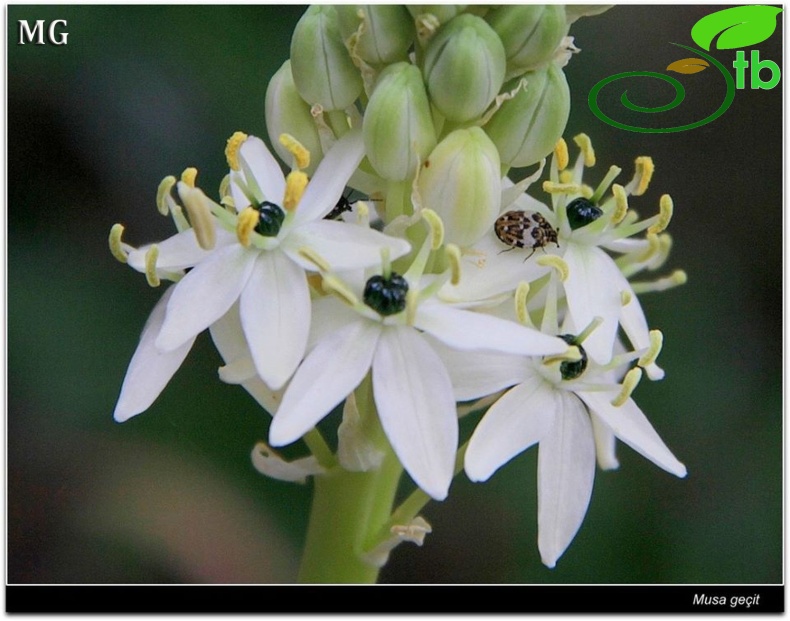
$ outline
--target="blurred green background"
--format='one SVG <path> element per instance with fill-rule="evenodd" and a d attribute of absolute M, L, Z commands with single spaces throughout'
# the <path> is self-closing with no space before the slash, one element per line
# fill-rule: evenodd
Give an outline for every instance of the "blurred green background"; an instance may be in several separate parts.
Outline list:
<path fill-rule="evenodd" d="M 154 199 L 159 180 L 193 165 L 200 169 L 200 186 L 215 189 L 225 172 L 224 140 L 235 130 L 266 136 L 262 109 L 267 81 L 289 54 L 289 36 L 303 6 L 59 6 L 9 5 L 8 13 L 7 412 L 7 546 L 9 583 L 258 583 L 294 581 L 306 525 L 311 488 L 269 480 L 253 471 L 248 454 L 257 440 L 267 437 L 268 419 L 245 392 L 215 380 L 219 358 L 205 333 L 169 386 L 148 412 L 120 426 L 112 421 L 112 410 L 142 326 L 161 292 L 148 288 L 143 277 L 110 257 L 106 239 L 112 223 L 123 222 L 128 242 L 136 245 L 171 235 L 171 222 L 157 214 Z M 664 332 L 665 381 L 640 385 L 636 398 L 670 448 L 689 469 L 688 479 L 676 480 L 621 444 L 619 472 L 598 473 L 588 515 L 574 542 L 553 571 L 541 566 L 536 544 L 536 452 L 532 449 L 506 466 L 484 485 L 457 478 L 447 502 L 430 504 L 424 514 L 434 529 L 421 548 L 405 545 L 395 551 L 381 581 L 409 583 L 777 583 L 782 581 L 782 411 L 782 247 L 783 235 L 782 88 L 738 91 L 732 107 L 716 122 L 686 133 L 649 135 L 620 131 L 597 120 L 586 105 L 587 92 L 601 78 L 624 71 L 659 71 L 688 54 L 668 42 L 692 44 L 688 31 L 697 20 L 721 6 L 622 6 L 576 23 L 571 30 L 581 51 L 566 69 L 573 97 L 567 138 L 583 130 L 593 138 L 599 162 L 591 178 L 597 180 L 616 162 L 630 179 L 634 156 L 653 155 L 657 170 L 648 194 L 630 203 L 644 215 L 657 210 L 659 195 L 670 192 L 677 208 L 670 229 L 676 244 L 664 274 L 681 267 L 690 275 L 687 286 L 642 298 L 650 324 Z M 720 78 L 710 71 L 683 77 L 688 100 L 674 118 L 686 123 L 706 116 L 724 97 Z M 19 20 L 67 19 L 68 45 L 17 45 Z M 673 97 L 661 84 L 629 85 L 631 100 L 651 106 Z M 758 46 L 761 56 L 782 64 L 782 19 L 775 35 Z M 734 50 L 713 53 L 730 67 Z"/>

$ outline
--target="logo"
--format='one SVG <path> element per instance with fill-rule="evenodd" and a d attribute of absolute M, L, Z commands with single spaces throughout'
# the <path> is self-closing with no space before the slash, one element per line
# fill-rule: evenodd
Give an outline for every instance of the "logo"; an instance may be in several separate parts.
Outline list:
<path fill-rule="evenodd" d="M 746 73 L 749 69 L 749 88 L 767 90 L 777 86 L 781 78 L 781 70 L 774 61 L 760 59 L 759 50 L 752 50 L 748 60 L 743 50 L 738 50 L 732 64 L 735 71 L 735 79 L 724 65 L 707 53 L 716 39 L 715 48 L 720 49 L 731 49 L 752 46 L 767 40 L 775 32 L 777 16 L 783 9 L 764 5 L 751 5 L 734 7 L 715 12 L 700 19 L 691 29 L 691 39 L 705 51 L 677 43 L 672 44 L 696 55 L 675 61 L 666 67 L 667 71 L 682 74 L 695 74 L 714 66 L 721 74 L 726 84 L 726 93 L 720 107 L 702 120 L 675 127 L 661 128 L 640 127 L 619 122 L 602 111 L 597 100 L 602 89 L 615 81 L 627 78 L 646 77 L 662 80 L 670 84 L 675 92 L 675 98 L 667 104 L 653 107 L 640 106 L 632 102 L 624 90 L 619 100 L 626 109 L 641 113 L 658 113 L 674 109 L 685 100 L 685 89 L 681 82 L 672 76 L 650 71 L 636 71 L 620 73 L 601 80 L 592 88 L 588 96 L 588 105 L 597 118 L 612 126 L 628 131 L 644 133 L 672 133 L 695 129 L 713 121 L 725 113 L 734 100 L 736 91 L 746 88 Z M 770 77 L 765 81 L 762 76 L 768 73 Z"/>
<path fill-rule="evenodd" d="M 28 43 L 32 43 L 36 45 L 45 45 L 45 20 L 37 20 L 32 30 L 27 20 L 18 20 L 19 32 L 18 45 L 25 45 L 26 39 Z M 67 21 L 62 19 L 52 21 L 46 31 L 47 38 L 50 44 L 59 46 L 67 44 L 68 36 L 69 32 L 59 32 L 59 28 L 67 27 Z"/>

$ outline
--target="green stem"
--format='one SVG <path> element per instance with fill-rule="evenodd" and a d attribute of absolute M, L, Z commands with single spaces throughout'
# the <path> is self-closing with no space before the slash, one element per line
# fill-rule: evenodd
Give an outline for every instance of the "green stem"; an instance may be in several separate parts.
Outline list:
<path fill-rule="evenodd" d="M 379 468 L 366 472 L 351 472 L 338 467 L 321 476 L 315 477 L 314 495 L 305 547 L 298 579 L 302 583 L 375 583 L 380 569 L 363 560 L 363 554 L 371 549 L 376 542 L 376 537 L 388 523 L 402 468 L 387 442 L 379 423 L 372 397 L 371 382 L 369 376 L 357 390 L 357 406 L 368 437 L 385 456 Z"/>

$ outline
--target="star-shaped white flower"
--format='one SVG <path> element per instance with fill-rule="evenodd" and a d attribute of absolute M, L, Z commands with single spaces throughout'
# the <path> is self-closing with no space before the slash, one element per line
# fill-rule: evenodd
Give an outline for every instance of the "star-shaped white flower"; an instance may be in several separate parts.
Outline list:
<path fill-rule="evenodd" d="M 565 352 L 567 345 L 559 339 L 502 319 L 449 306 L 434 298 L 436 287 L 424 286 L 418 270 L 409 269 L 404 278 L 394 273 L 368 278 L 362 294 L 362 284 L 345 292 L 346 304 L 332 297 L 316 300 L 314 311 L 326 324 L 291 381 L 271 425 L 269 441 L 275 447 L 296 441 L 356 389 L 370 370 L 376 407 L 383 429 L 395 453 L 416 484 L 435 499 L 445 499 L 452 479 L 458 439 L 458 427 L 455 401 L 448 370 L 432 346 L 437 341 L 454 350 L 465 352 L 480 350 L 536 355 Z"/>
<path fill-rule="evenodd" d="M 125 379 L 115 416 L 120 422 L 143 411 L 151 404 L 183 360 L 197 334 L 221 319 L 238 300 L 241 326 L 259 376 L 274 391 L 284 386 L 304 356 L 311 319 L 311 306 L 306 270 L 315 270 L 315 266 L 303 257 L 305 251 L 325 257 L 336 270 L 360 269 L 378 263 L 383 248 L 394 258 L 409 252 L 410 244 L 367 228 L 323 219 L 339 200 L 346 183 L 364 155 L 361 133 L 353 130 L 338 140 L 322 161 L 309 184 L 301 173 L 286 180 L 279 165 L 259 138 L 235 134 L 227 157 L 232 163 L 230 187 L 235 213 L 210 200 L 187 179 L 177 183 L 178 192 L 187 209 L 193 226 L 156 245 L 127 250 L 129 265 L 148 274 L 150 280 L 161 277 L 179 279 L 154 311 Z M 181 214 L 168 196 L 174 216 Z M 180 278 L 186 268 L 192 269 Z"/>

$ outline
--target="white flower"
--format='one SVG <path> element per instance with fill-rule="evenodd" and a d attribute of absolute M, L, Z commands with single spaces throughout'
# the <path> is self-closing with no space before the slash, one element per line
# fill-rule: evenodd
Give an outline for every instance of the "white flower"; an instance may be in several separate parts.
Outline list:
<path fill-rule="evenodd" d="M 599 465 L 605 469 L 617 468 L 618 464 L 614 451 L 614 437 L 618 438 L 663 469 L 679 477 L 686 476 L 686 469 L 668 449 L 630 395 L 642 372 L 636 367 L 626 374 L 622 385 L 617 383 L 618 374 L 612 365 L 620 366 L 639 356 L 639 352 L 619 354 L 605 367 L 588 358 L 577 339 L 581 360 L 537 359 L 499 354 L 480 354 L 463 358 L 443 348 L 441 356 L 451 370 L 457 398 L 470 399 L 508 389 L 485 413 L 471 437 L 465 457 L 465 470 L 472 481 L 485 481 L 506 462 L 535 444 L 539 444 L 538 465 L 538 545 L 543 563 L 552 568 L 569 545 L 582 523 L 591 497 L 597 452 Z"/>
<path fill-rule="evenodd" d="M 190 216 L 191 228 L 187 228 L 180 207 L 167 195 L 159 197 L 182 230 L 178 234 L 158 244 L 135 249 L 124 246 L 130 266 L 147 273 L 150 283 L 157 284 L 160 277 L 178 280 L 157 307 L 127 373 L 115 417 L 119 422 L 141 412 L 151 404 L 185 357 L 196 335 L 222 318 L 238 300 L 241 327 L 258 374 L 271 389 L 277 390 L 286 383 L 304 355 L 311 321 L 311 307 L 306 271 L 316 268 L 302 256 L 305 250 L 326 259 L 338 270 L 363 268 L 378 263 L 384 247 L 394 259 L 410 251 L 410 244 L 367 228 L 323 219 L 340 198 L 348 180 L 364 156 L 360 131 L 351 131 L 339 140 L 323 159 L 310 183 L 300 171 L 293 171 L 286 180 L 278 164 L 260 139 L 237 133 L 229 142 L 230 186 L 235 212 L 213 202 L 194 186 L 194 172 L 177 184 L 178 192 Z M 192 269 L 181 278 L 184 269 Z"/>
<path fill-rule="evenodd" d="M 452 307 L 442 303 L 433 296 L 436 287 L 429 284 L 421 289 L 420 270 L 413 267 L 422 260 L 418 257 L 404 278 L 385 269 L 386 276 L 373 276 L 367 280 L 361 297 L 361 282 L 355 292 L 345 291 L 346 304 L 332 297 L 316 300 L 314 312 L 328 323 L 291 380 L 271 425 L 269 439 L 274 447 L 293 442 L 314 426 L 355 389 L 371 370 L 375 404 L 382 427 L 395 453 L 416 484 L 435 499 L 445 499 L 452 479 L 458 439 L 457 413 L 449 373 L 433 346 L 437 340 L 449 348 L 462 351 L 483 350 L 535 355 L 564 352 L 568 345 L 558 339 L 498 318 Z"/>

